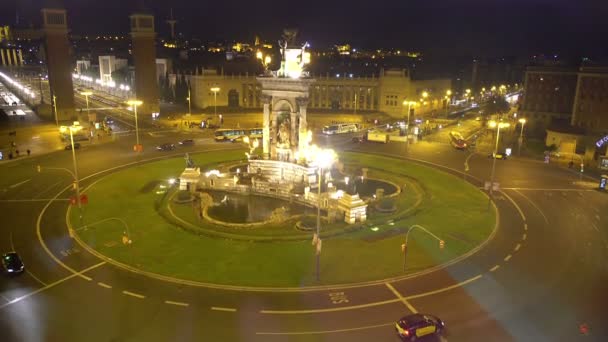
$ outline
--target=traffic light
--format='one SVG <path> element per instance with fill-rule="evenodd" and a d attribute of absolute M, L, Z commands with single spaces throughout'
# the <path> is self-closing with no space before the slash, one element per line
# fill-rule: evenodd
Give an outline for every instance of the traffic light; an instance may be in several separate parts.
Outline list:
<path fill-rule="evenodd" d="M 445 245 L 445 244 L 444 240 L 440 240 L 439 243 L 439 247 L 440 249 L 444 249 Z"/>
<path fill-rule="evenodd" d="M 40 165 L 37 165 L 37 172 L 40 173 L 42 169 Z"/>
<path fill-rule="evenodd" d="M 407 249 L 407 245 L 405 243 L 401 245 L 401 249 L 403 253 L 406 253 Z"/>

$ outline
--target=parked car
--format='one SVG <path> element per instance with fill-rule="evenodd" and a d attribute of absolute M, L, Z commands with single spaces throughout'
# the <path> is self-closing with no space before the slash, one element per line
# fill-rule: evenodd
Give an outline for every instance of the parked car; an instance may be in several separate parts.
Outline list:
<path fill-rule="evenodd" d="M 156 147 L 157 150 L 160 151 L 168 151 L 173 150 L 175 149 L 175 145 L 170 143 L 165 143 Z"/>
<path fill-rule="evenodd" d="M 65 150 L 72 150 L 72 146 L 73 145 L 69 144 L 65 146 Z M 74 143 L 74 149 L 79 149 L 81 145 L 79 144 L 81 143 Z"/>
<path fill-rule="evenodd" d="M 492 153 L 488 155 L 488 158 L 492 158 L 504 160 L 508 159 L 506 154 L 501 152 L 496 152 L 498 153 Z"/>

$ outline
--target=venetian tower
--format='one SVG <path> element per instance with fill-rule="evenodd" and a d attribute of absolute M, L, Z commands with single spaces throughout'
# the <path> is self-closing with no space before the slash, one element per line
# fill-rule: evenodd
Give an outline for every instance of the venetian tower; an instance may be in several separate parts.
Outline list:
<path fill-rule="evenodd" d="M 156 71 L 155 31 L 154 22 L 154 17 L 151 13 L 144 9 L 140 9 L 130 16 L 130 23 L 132 42 L 132 51 L 135 69 L 135 92 L 137 99 L 144 103 L 138 108 L 138 113 L 144 115 L 159 112 L 159 91 L 157 82 Z"/>

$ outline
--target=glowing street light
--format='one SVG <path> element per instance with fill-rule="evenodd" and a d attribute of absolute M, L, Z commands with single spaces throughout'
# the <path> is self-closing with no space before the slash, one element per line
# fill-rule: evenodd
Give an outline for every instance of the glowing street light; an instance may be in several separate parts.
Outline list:
<path fill-rule="evenodd" d="M 187 99 L 188 103 L 188 116 L 192 115 L 191 114 L 191 90 L 189 85 L 188 88 L 188 95 Z"/>
<path fill-rule="evenodd" d="M 316 233 L 315 237 L 312 242 L 316 244 L 316 276 L 317 282 L 320 278 L 320 253 L 321 251 L 320 226 L 321 198 L 321 180 L 323 173 L 323 169 L 329 169 L 334 162 L 337 158 L 335 151 L 330 149 L 320 149 L 315 151 L 312 157 L 313 165 L 317 166 L 318 170 L 318 190 L 317 194 L 318 200 L 317 206 L 318 208 L 317 212 Z"/>
<path fill-rule="evenodd" d="M 134 108 L 135 119 L 136 131 L 136 145 L 135 149 L 137 152 L 141 152 L 141 146 L 139 141 L 138 124 L 137 107 L 143 104 L 142 100 L 133 99 L 126 102 L 128 104 Z"/>
<path fill-rule="evenodd" d="M 217 86 L 215 86 L 209 89 L 214 93 L 214 114 L 217 118 L 217 94 L 220 90 L 221 89 Z"/>
<path fill-rule="evenodd" d="M 429 93 L 427 91 L 423 91 L 422 95 L 423 99 L 426 99 L 429 95 Z"/>
<path fill-rule="evenodd" d="M 493 160 L 492 166 L 490 183 L 489 196 L 491 199 L 493 192 L 493 188 L 495 172 L 496 156 L 498 151 L 498 147 L 500 131 L 501 128 L 505 128 L 510 126 L 510 123 L 491 121 L 490 120 L 489 125 L 492 128 L 496 127 L 497 130 L 495 146 L 494 151 L 492 156 Z"/>
<path fill-rule="evenodd" d="M 523 134 L 524 126 L 526 122 L 526 119 L 524 118 L 520 118 L 518 121 L 521 125 L 520 135 L 518 141 L 518 155 L 521 155 L 521 147 L 523 143 Z"/>
<path fill-rule="evenodd" d="M 90 91 L 84 91 L 79 93 L 83 96 L 85 96 L 87 112 L 87 116 L 90 117 L 89 104 L 88 97 L 94 94 Z"/>

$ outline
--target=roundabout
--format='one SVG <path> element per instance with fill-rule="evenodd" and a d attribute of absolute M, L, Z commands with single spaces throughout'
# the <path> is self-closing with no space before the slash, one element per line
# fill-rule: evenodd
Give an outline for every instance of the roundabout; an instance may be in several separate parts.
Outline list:
<path fill-rule="evenodd" d="M 396 210 L 386 212 L 369 206 L 367 221 L 351 225 L 339 220 L 324 219 L 321 232 L 323 247 L 321 256 L 320 281 L 316 281 L 314 266 L 315 248 L 311 246 L 312 232 L 295 228 L 302 216 L 315 214 L 316 209 L 302 206 L 299 211 L 277 222 L 270 220 L 252 227 L 218 225 L 200 216 L 200 205 L 194 201 L 178 201 L 179 189 L 170 179 L 176 179 L 183 169 L 183 158 L 177 158 L 146 163 L 112 173 L 94 181 L 86 190 L 91 202 L 83 213 L 82 224 L 77 210 L 71 209 L 67 216 L 79 242 L 87 249 L 111 263 L 161 279 L 202 286 L 265 290 L 289 288 L 311 290 L 317 287 L 366 285 L 415 276 L 427 270 L 435 270 L 471 254 L 476 247 L 487 242 L 497 226 L 495 208 L 488 206 L 487 197 L 476 188 L 456 177 L 425 166 L 389 157 L 358 153 L 346 153 L 340 156 L 346 173 L 365 168 L 375 187 L 385 181 L 388 195 L 382 200 L 389 200 Z M 241 160 L 244 152 L 237 150 L 199 153 L 192 157 L 202 169 L 210 170 L 226 163 Z M 406 233 L 409 237 L 406 264 L 401 246 L 405 241 Z M 250 195 L 251 206 L 268 198 Z M 383 203 L 372 195 L 365 199 L 371 203 Z M 424 228 L 407 232 L 414 224 Z M 229 200 L 233 194 L 225 193 L 224 199 Z"/>

